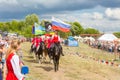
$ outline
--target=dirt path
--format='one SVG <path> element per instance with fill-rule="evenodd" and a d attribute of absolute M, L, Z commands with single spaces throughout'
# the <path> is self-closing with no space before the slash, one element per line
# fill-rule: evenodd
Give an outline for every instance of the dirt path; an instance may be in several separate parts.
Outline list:
<path fill-rule="evenodd" d="M 120 68 L 113 67 L 109 66 L 107 66 L 103 64 L 96 63 L 96 62 L 92 60 L 86 59 L 81 58 L 76 55 L 69 55 L 71 54 L 67 52 L 70 51 L 74 51 L 76 50 L 71 50 L 74 48 L 69 48 L 69 51 L 66 47 L 64 51 L 65 52 L 65 56 L 61 56 L 59 70 L 58 72 L 54 72 L 53 64 L 49 64 L 49 59 L 44 63 L 43 64 L 39 64 L 34 60 L 33 55 L 29 55 L 28 52 L 29 54 L 29 48 L 25 49 L 25 48 L 23 49 L 24 53 L 23 59 L 25 63 L 25 64 L 29 66 L 30 71 L 28 75 L 26 76 L 29 76 L 25 79 L 28 80 L 120 80 Z M 25 44 L 27 48 L 28 47 L 30 46 L 29 44 Z"/>
<path fill-rule="evenodd" d="M 71 80 L 67 77 L 65 77 L 65 71 L 64 73 L 65 69 L 64 71 L 63 67 L 60 66 L 59 69 L 60 70 L 56 72 L 55 73 L 53 64 L 51 64 L 49 63 L 49 59 L 46 60 L 48 61 L 43 62 L 45 63 L 40 64 L 36 62 L 32 56 L 33 55 L 28 55 L 23 57 L 27 57 L 24 59 L 25 64 L 27 64 L 28 65 L 30 69 L 30 73 L 28 74 L 28 78 L 31 79 L 37 78 L 35 79 L 38 80 Z M 31 76 L 32 75 L 34 76 Z"/>

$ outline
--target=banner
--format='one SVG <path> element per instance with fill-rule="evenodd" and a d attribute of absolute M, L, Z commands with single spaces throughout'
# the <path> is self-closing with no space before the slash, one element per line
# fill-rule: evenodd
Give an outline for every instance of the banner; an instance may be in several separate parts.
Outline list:
<path fill-rule="evenodd" d="M 52 20 L 52 29 L 55 30 L 59 30 L 63 32 L 69 32 L 71 27 L 71 25 L 64 22 L 60 20 L 53 17 Z"/>
<path fill-rule="evenodd" d="M 53 31 L 52 28 L 52 24 L 50 22 L 46 21 L 45 20 L 45 24 L 44 22 L 45 26 L 46 32 L 50 32 Z"/>
<path fill-rule="evenodd" d="M 36 23 L 35 23 L 32 30 L 32 33 L 36 35 L 41 35 L 45 34 L 45 28 Z"/>

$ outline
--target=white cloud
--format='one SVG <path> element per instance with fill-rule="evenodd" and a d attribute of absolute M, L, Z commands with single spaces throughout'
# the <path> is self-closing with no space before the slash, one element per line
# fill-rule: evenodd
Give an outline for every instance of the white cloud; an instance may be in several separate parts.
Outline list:
<path fill-rule="evenodd" d="M 87 19 L 92 19 L 93 18 L 91 13 L 83 13 L 79 16 L 82 18 Z"/>
<path fill-rule="evenodd" d="M 94 12 L 93 15 L 93 19 L 98 19 L 99 20 L 103 19 L 103 14 L 96 12 Z"/>
<path fill-rule="evenodd" d="M 103 19 L 103 14 L 98 12 L 94 12 L 92 13 L 84 13 L 80 15 L 80 17 L 88 19 L 100 20 Z"/>
<path fill-rule="evenodd" d="M 120 8 L 110 9 L 112 8 L 107 8 L 105 12 L 106 16 L 111 19 L 120 19 Z"/>
<path fill-rule="evenodd" d="M 53 8 L 58 5 L 60 5 L 58 4 L 62 1 L 58 0 L 49 0 L 51 1 L 45 0 L 30 0 L 30 5 L 32 3 L 33 4 L 37 4 L 42 5 L 46 8 Z M 26 0 L 25 2 L 27 2 Z M 28 3 L 28 5 L 29 5 L 29 4 Z"/>
<path fill-rule="evenodd" d="M 0 0 L 0 4 L 18 4 L 17 0 Z"/>

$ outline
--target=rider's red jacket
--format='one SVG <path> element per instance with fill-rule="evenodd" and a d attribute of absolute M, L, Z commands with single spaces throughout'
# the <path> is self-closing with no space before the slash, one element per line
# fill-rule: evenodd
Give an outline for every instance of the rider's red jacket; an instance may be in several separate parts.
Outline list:
<path fill-rule="evenodd" d="M 32 44 L 34 44 L 36 39 L 37 38 L 33 38 L 32 40 Z"/>
<path fill-rule="evenodd" d="M 52 38 L 52 42 L 55 43 L 60 42 L 60 37 L 57 35 L 53 35 Z"/>

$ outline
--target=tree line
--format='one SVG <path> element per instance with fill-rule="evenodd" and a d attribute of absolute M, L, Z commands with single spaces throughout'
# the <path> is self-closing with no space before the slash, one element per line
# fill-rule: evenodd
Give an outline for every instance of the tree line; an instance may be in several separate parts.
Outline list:
<path fill-rule="evenodd" d="M 26 37 L 32 37 L 33 36 L 32 31 L 32 26 L 33 26 L 35 22 L 43 26 L 44 28 L 45 26 L 45 20 L 40 21 L 38 15 L 34 14 L 29 14 L 31 15 L 27 15 L 24 20 L 19 20 L 21 21 L 15 20 L 14 20 L 7 22 L 0 22 L 0 30 L 5 31 L 19 33 L 17 34 L 24 35 Z M 101 33 L 97 30 L 93 28 L 88 28 L 84 29 L 79 22 L 66 22 L 69 23 L 71 26 L 70 32 L 66 33 L 59 31 L 60 36 L 64 38 L 68 37 L 69 36 L 73 36 L 83 34 L 97 34 Z"/>

